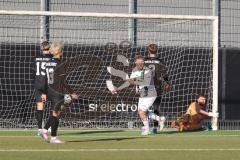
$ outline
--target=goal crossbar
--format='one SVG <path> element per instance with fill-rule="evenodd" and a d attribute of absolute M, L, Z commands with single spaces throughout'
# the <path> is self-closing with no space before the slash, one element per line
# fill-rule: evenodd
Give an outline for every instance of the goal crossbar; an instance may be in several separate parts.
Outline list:
<path fill-rule="evenodd" d="M 202 16 L 182 15 L 174 15 L 154 14 L 138 14 L 118 13 L 106 13 L 86 12 L 65 12 L 45 11 L 16 11 L 4 10 L 0 10 L 0 15 L 18 15 L 37 16 L 60 16 L 83 17 L 91 17 L 110 18 L 126 18 L 135 19 L 133 18 L 142 19 L 174 19 L 197 20 L 215 20 L 218 18 L 215 16 Z"/>

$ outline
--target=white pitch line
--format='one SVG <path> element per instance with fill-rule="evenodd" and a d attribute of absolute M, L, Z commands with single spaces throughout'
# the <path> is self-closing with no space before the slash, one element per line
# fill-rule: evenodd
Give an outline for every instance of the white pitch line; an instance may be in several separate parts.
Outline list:
<path fill-rule="evenodd" d="M 117 152 L 122 151 L 126 152 L 126 151 L 130 152 L 137 151 L 240 151 L 240 148 L 231 148 L 233 149 L 225 148 L 202 148 L 194 149 L 190 148 L 186 149 L 132 149 L 134 148 L 130 149 L 92 149 L 88 148 L 90 149 L 55 149 L 57 150 L 51 149 L 0 149 L 0 152 Z"/>

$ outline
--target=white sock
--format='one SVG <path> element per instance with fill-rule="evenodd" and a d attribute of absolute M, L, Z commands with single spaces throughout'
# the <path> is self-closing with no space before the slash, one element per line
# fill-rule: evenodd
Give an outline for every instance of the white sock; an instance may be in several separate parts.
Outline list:
<path fill-rule="evenodd" d="M 51 137 L 51 141 L 52 140 L 56 139 L 56 137 Z"/>
<path fill-rule="evenodd" d="M 47 133 L 48 131 L 49 130 L 43 129 L 43 133 Z"/>
<path fill-rule="evenodd" d="M 147 128 L 149 128 L 149 121 L 148 120 L 144 120 L 142 121 L 144 126 Z"/>
<path fill-rule="evenodd" d="M 151 112 L 149 112 L 148 115 L 149 118 L 157 121 L 160 121 L 160 117 L 157 115 Z"/>

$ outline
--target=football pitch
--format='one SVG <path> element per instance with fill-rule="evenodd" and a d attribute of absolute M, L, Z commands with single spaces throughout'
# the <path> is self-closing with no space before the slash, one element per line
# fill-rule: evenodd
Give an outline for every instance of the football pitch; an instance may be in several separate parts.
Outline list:
<path fill-rule="evenodd" d="M 240 131 L 206 131 L 183 133 L 178 133 L 174 131 L 167 131 L 159 133 L 155 135 L 144 136 L 140 136 L 140 131 L 136 130 L 59 130 L 59 137 L 67 143 L 63 144 L 50 144 L 42 140 L 41 137 L 36 136 L 36 131 L 31 130 L 26 131 L 14 130 L 0 130 L 0 160 L 48 160 L 46 159 L 54 160 L 69 160 L 73 159 L 86 160 L 156 160 L 163 160 L 161 159 L 176 160 L 188 159 L 197 160 L 240 160 Z"/>

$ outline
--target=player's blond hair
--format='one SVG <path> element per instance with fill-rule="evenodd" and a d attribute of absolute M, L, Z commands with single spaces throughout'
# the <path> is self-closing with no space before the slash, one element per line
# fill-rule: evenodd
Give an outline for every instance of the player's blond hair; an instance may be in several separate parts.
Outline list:
<path fill-rule="evenodd" d="M 50 49 L 51 54 L 54 55 L 61 54 L 63 52 L 64 44 L 61 42 L 55 42 L 51 44 Z"/>

